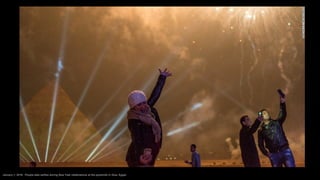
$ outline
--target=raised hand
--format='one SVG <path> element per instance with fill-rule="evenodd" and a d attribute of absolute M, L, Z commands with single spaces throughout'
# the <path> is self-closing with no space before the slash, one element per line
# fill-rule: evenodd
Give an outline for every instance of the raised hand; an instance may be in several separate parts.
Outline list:
<path fill-rule="evenodd" d="M 162 71 L 159 67 L 159 71 L 161 75 L 168 77 L 168 76 L 172 76 L 172 73 L 167 70 L 167 68 L 166 68 Z"/>

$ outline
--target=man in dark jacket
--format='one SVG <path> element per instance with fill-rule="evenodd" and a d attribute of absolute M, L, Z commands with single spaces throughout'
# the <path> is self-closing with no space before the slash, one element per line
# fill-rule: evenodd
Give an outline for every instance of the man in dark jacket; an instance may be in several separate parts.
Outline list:
<path fill-rule="evenodd" d="M 270 117 L 269 113 L 265 108 L 260 111 L 263 117 L 263 122 L 258 132 L 258 142 L 259 148 L 264 155 L 268 157 L 271 163 L 272 167 L 282 167 L 283 165 L 286 167 L 295 167 L 295 162 L 293 154 L 291 150 L 282 125 L 286 119 L 287 113 L 286 109 L 285 96 L 280 94 L 280 111 L 277 119 L 274 120 Z"/>
<path fill-rule="evenodd" d="M 162 143 L 162 128 L 160 118 L 156 108 L 154 106 L 159 98 L 167 77 L 173 74 L 166 69 L 163 71 L 159 70 L 160 74 L 157 82 L 148 100 L 147 99 L 143 91 L 135 90 L 130 93 L 128 97 L 128 103 L 130 108 L 127 115 L 128 122 L 128 126 L 131 136 L 131 143 L 129 146 L 126 156 L 126 161 L 129 167 L 141 167 L 146 166 L 153 167 L 156 159 L 161 147 Z"/>
<path fill-rule="evenodd" d="M 252 122 L 248 115 L 245 115 L 240 118 L 240 125 L 241 123 L 242 127 L 240 130 L 239 137 L 241 153 L 242 160 L 244 164 L 244 167 L 261 167 L 258 153 L 256 145 L 253 134 L 256 132 L 263 118 L 262 116 L 258 116 L 258 118 L 252 124 Z"/>

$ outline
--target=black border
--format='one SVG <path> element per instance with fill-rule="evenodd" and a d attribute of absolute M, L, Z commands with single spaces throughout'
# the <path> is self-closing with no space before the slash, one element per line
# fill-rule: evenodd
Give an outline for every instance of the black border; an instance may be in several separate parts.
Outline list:
<path fill-rule="evenodd" d="M 150 3 L 129 1 L 119 1 L 91 0 L 69 0 L 65 1 L 59 0 L 20 0 L 19 2 L 15 2 L 11 9 L 10 5 L 9 15 L 4 17 L 6 23 L 7 19 L 10 28 L 3 28 L 14 34 L 11 36 L 8 35 L 4 45 L 7 50 L 8 46 L 11 51 L 5 51 L 6 58 L 2 61 L 9 64 L 14 68 L 8 72 L 7 66 L 2 70 L 4 79 L 2 89 L 5 90 L 4 97 L 5 102 L 2 108 L 3 110 L 8 109 L 12 111 L 2 111 L 5 115 L 2 120 L 6 123 L 2 127 L 2 136 L 3 140 L 2 153 L 5 160 L 2 160 L 1 173 L 3 177 L 6 174 L 13 174 L 17 175 L 27 173 L 31 174 L 40 173 L 66 173 L 70 174 L 74 173 L 113 174 L 119 174 L 127 175 L 122 178 L 141 177 L 159 178 L 164 177 L 191 177 L 208 178 L 213 177 L 226 178 L 253 177 L 257 178 L 262 176 L 252 175 L 255 174 L 261 175 L 265 178 L 276 178 L 279 174 L 285 174 L 287 178 L 296 178 L 296 176 L 314 175 L 319 176 L 319 156 L 320 150 L 319 146 L 320 142 L 318 133 L 316 132 L 318 120 L 315 112 L 317 107 L 320 107 L 316 97 L 319 91 L 317 78 L 319 78 L 317 66 L 317 61 L 320 61 L 319 54 L 318 45 L 316 45 L 320 31 L 315 22 L 317 7 L 314 3 L 312 6 L 310 2 L 298 0 L 288 2 L 284 1 L 279 2 L 265 1 L 218 1 L 211 3 L 200 1 L 179 3 L 171 1 L 167 2 L 163 1 Z M 305 83 L 305 87 L 306 131 L 305 135 L 306 139 L 305 168 L 281 169 L 275 168 L 250 168 L 202 168 L 198 169 L 192 168 L 148 168 L 147 170 L 144 168 L 133 169 L 127 168 L 19 168 L 19 132 L 19 52 L 19 6 L 111 6 L 115 6 L 211 6 L 215 5 L 226 6 L 258 6 L 262 5 L 267 6 L 305 6 L 306 18 L 305 24 L 306 34 L 305 33 L 306 46 L 305 51 L 306 55 L 305 68 L 306 66 Z M 114 177 L 119 178 L 121 176 L 109 176 L 108 178 Z M 12 93 L 12 97 L 7 95 Z"/>

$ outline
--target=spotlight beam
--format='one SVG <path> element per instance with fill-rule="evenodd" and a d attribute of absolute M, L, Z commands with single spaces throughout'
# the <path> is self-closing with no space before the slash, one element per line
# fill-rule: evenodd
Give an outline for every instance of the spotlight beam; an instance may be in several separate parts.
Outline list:
<path fill-rule="evenodd" d="M 126 106 L 125 107 L 121 112 L 119 116 L 116 120 L 115 122 L 110 128 L 100 141 L 98 144 L 89 155 L 85 161 L 87 162 L 93 155 L 101 145 L 105 139 L 107 139 L 109 136 L 113 131 L 120 123 L 124 118 L 125 115 L 129 108 L 130 107 Z"/>
<path fill-rule="evenodd" d="M 107 144 L 98 152 L 88 161 L 91 161 L 101 153 L 108 147 L 119 137 L 127 130 L 127 127 L 123 127 L 120 131 L 120 132 L 117 133 L 108 143 L 109 144 Z"/>
<path fill-rule="evenodd" d="M 81 105 L 88 90 L 91 84 L 92 83 L 98 69 L 99 68 L 102 61 L 106 53 L 106 51 L 109 46 L 107 44 L 104 49 L 103 52 L 100 56 L 97 63 L 96 64 L 92 73 L 91 74 L 89 79 L 84 90 L 83 91 L 79 101 L 78 102 L 76 107 L 78 107 L 79 108 L 75 108 L 66 128 L 63 134 L 61 139 L 60 140 L 55 152 L 51 160 L 52 163 L 54 159 L 68 131 L 71 126 L 72 123 L 76 114 L 77 114 L 78 110 Z"/>
<path fill-rule="evenodd" d="M 60 74 L 63 67 L 62 65 L 63 63 L 64 52 L 65 48 L 66 42 L 67 27 L 69 19 L 69 8 L 67 8 L 66 14 L 66 18 L 64 22 L 63 29 L 61 44 L 59 53 L 59 57 L 56 75 L 56 83 L 55 83 L 53 99 L 51 111 L 50 118 L 48 133 L 46 149 L 45 154 L 45 162 L 47 162 L 48 155 L 50 142 L 51 137 L 52 129 L 54 118 L 56 103 L 58 91 L 58 89 L 60 78 Z"/>
<path fill-rule="evenodd" d="M 101 132 L 102 132 L 102 130 L 109 126 L 109 123 L 110 125 L 112 121 L 109 121 L 108 123 L 99 130 L 92 135 L 83 143 L 79 146 L 76 150 L 69 154 L 70 155 L 66 157 L 63 161 L 63 162 L 69 159 L 70 157 L 81 149 L 82 149 L 82 147 L 86 145 L 88 143 Z"/>
<path fill-rule="evenodd" d="M 25 151 L 29 158 L 33 161 L 36 161 L 34 159 L 29 152 L 25 147 L 21 141 L 20 140 L 20 145 L 24 151 Z"/>
<path fill-rule="evenodd" d="M 191 128 L 200 124 L 200 122 L 196 122 L 189 124 L 183 127 L 179 128 L 173 130 L 168 132 L 167 135 L 167 136 L 171 136 L 178 133 L 182 132 Z"/>
<path fill-rule="evenodd" d="M 134 77 L 135 76 L 131 76 L 125 80 L 118 89 L 104 104 L 98 111 L 92 119 L 90 124 L 90 122 L 87 123 L 87 125 L 81 132 L 77 139 L 79 139 L 84 132 L 84 131 L 88 129 L 89 127 L 103 111 L 117 95 L 120 91 L 126 85 L 128 81 Z M 73 146 L 76 141 L 74 141 L 60 157 L 58 160 L 62 158 L 67 151 Z M 135 70 L 133 71 L 133 75 L 134 74 L 140 70 L 142 66 L 142 64 L 139 64 Z M 105 128 L 107 126 L 104 126 L 99 132 Z M 108 125 L 112 122 L 110 120 L 107 125 Z"/>
<path fill-rule="evenodd" d="M 39 154 L 38 149 L 35 142 L 32 130 L 29 122 L 28 117 L 23 106 L 23 103 L 21 95 L 20 98 L 20 105 L 22 113 L 24 117 L 25 118 L 23 118 L 28 130 L 33 146 L 35 152 L 39 162 L 41 162 L 41 160 Z"/>
<path fill-rule="evenodd" d="M 131 143 L 130 142 L 129 140 L 127 143 L 125 143 L 122 145 L 118 147 L 113 149 L 107 153 L 100 157 L 96 159 L 94 160 L 96 161 L 93 160 L 92 162 L 96 162 L 100 159 L 104 157 L 107 157 L 116 152 L 118 152 L 119 149 L 121 149 Z"/>

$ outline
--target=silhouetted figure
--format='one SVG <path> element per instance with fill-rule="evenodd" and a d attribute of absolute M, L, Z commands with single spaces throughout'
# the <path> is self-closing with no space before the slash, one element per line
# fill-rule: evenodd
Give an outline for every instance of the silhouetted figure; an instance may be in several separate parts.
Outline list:
<path fill-rule="evenodd" d="M 131 143 L 129 146 L 126 156 L 126 161 L 129 167 L 147 167 L 145 166 L 153 167 L 156 159 L 161 147 L 162 143 L 162 127 L 159 115 L 156 108 L 154 106 L 159 98 L 167 77 L 173 74 L 166 69 L 163 71 L 159 69 L 160 74 L 158 78 L 157 82 L 148 100 L 147 99 L 144 92 L 139 90 L 135 90 L 131 92 L 128 96 L 128 103 L 130 108 L 127 114 L 128 124 L 128 128 L 130 132 L 131 138 Z"/>
<path fill-rule="evenodd" d="M 284 93 L 278 91 L 280 98 L 280 111 L 277 119 L 272 119 L 269 113 L 265 108 L 260 111 L 262 113 L 263 121 L 262 125 L 258 132 L 258 142 L 259 148 L 264 155 L 268 157 L 271 163 L 272 167 L 296 167 L 295 162 L 293 154 L 291 150 L 283 128 L 283 124 L 286 119 L 287 115 L 285 99 Z"/>
<path fill-rule="evenodd" d="M 241 153 L 241 156 L 244 167 L 261 167 L 260 161 L 256 144 L 254 138 L 253 134 L 256 132 L 263 118 L 262 116 L 258 116 L 256 120 L 255 120 L 253 124 L 252 122 L 248 115 L 245 115 L 240 118 L 240 125 L 241 123 L 242 127 L 240 130 L 239 137 Z"/>
<path fill-rule="evenodd" d="M 185 163 L 193 165 L 191 166 L 193 167 L 201 167 L 201 162 L 200 155 L 197 151 L 196 149 L 196 145 L 195 144 L 191 144 L 190 146 L 191 156 L 191 161 L 187 160 L 185 160 Z"/>

